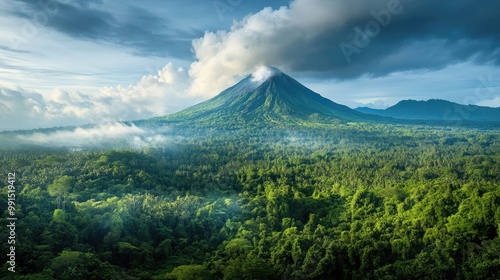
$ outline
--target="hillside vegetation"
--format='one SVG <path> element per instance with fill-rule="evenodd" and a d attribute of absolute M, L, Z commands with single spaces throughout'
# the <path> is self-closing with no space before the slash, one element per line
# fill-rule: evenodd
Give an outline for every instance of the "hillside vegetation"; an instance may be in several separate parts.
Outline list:
<path fill-rule="evenodd" d="M 208 129 L 170 130 L 171 144 L 154 148 L 112 150 L 51 148 L 4 149 L 0 156 L 0 164 L 5 175 L 15 171 L 17 176 L 17 275 L 7 271 L 6 254 L 2 254 L 1 279 L 500 279 L 500 132 L 485 131 L 409 126 L 348 124 L 344 125 L 290 128 L 270 126 L 240 130 Z M 2 205 L 7 205 L 7 186 L 5 182 L 0 197 Z M 1 242 L 1 252 L 8 252 L 7 242 Z M 0 240 L 7 240 L 7 231 L 1 231 Z"/>

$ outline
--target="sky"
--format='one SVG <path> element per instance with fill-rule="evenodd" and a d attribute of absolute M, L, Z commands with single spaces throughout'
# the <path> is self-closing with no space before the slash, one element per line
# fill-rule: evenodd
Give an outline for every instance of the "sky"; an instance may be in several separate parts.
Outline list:
<path fill-rule="evenodd" d="M 277 67 L 310 88 L 335 102 L 354 107 L 385 108 L 405 99 L 425 100 L 436 98 L 466 104 L 500 107 L 500 2 L 493 0 L 478 1 L 466 0 L 445 1 L 413 0 L 276 0 L 269 1 L 245 0 L 36 0 L 5 0 L 0 5 L 0 131 L 141 119 L 173 113 L 212 97 L 265 64 Z"/>

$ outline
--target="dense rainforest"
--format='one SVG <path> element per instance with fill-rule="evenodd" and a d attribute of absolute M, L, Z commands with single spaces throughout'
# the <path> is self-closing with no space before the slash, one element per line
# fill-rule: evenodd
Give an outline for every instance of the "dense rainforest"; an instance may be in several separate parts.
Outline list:
<path fill-rule="evenodd" d="M 319 127 L 290 127 L 270 126 L 242 129 L 173 129 L 164 135 L 172 139 L 160 146 L 116 148 L 45 146 L 2 147 L 0 157 L 3 181 L 0 197 L 3 218 L 7 218 L 8 173 L 16 173 L 16 273 L 8 271 L 8 230 L 0 231 L 2 279 L 337 279 L 500 279 L 500 131 L 440 127 L 391 125 L 367 125 L 350 123 Z"/>

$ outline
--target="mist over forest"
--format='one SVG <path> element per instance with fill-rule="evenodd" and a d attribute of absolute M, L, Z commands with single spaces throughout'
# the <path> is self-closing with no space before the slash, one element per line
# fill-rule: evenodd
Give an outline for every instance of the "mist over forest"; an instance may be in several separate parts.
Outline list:
<path fill-rule="evenodd" d="M 353 124 L 303 127 L 266 125 L 246 129 L 222 128 L 165 128 L 160 135 L 139 126 L 120 124 L 58 131 L 22 133 L 19 139 L 33 139 L 30 146 L 9 150 L 3 146 L 0 163 L 4 170 L 15 171 L 17 196 L 17 279 L 244 279 L 389 279 L 456 278 L 494 279 L 499 276 L 498 247 L 500 157 L 498 131 L 433 126 Z M 2 278 L 12 277 L 4 262 Z M 86 142 L 85 134 L 104 141 Z M 3 187 L 1 198 L 6 205 L 7 189 Z M 106 147 L 111 143 L 123 145 L 119 148 Z M 2 232 L 1 240 L 7 239 L 6 232 Z M 147 139 L 161 139 L 157 143 Z"/>

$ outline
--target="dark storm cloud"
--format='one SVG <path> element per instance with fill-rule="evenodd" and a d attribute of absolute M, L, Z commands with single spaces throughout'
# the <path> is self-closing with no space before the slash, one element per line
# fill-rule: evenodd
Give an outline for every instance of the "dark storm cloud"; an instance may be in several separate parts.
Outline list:
<path fill-rule="evenodd" d="M 351 78 L 365 74 L 380 76 L 397 71 L 420 69 L 439 69 L 458 62 L 471 61 L 480 64 L 500 64 L 500 33 L 497 28 L 500 24 L 500 2 L 491 0 L 478 2 L 469 0 L 450 1 L 431 1 L 390 0 L 386 1 L 365 1 L 364 11 L 348 19 L 341 27 L 335 26 L 318 36 L 311 43 L 315 48 L 305 47 L 303 59 L 292 60 L 288 66 L 293 70 L 302 71 L 306 70 L 321 72 L 341 78 Z M 389 12 L 389 5 L 394 5 L 396 13 Z"/>
<path fill-rule="evenodd" d="M 220 81 L 221 86 L 228 86 L 230 79 L 222 79 L 230 73 L 248 73 L 260 65 L 273 65 L 293 74 L 317 78 L 354 79 L 364 75 L 375 77 L 385 76 L 395 72 L 418 70 L 438 70 L 454 64 L 466 62 L 481 65 L 500 65 L 500 32 L 496 31 L 500 23 L 500 1 L 488 0 L 479 2 L 471 0 L 443 1 L 416 0 L 293 0 L 288 7 L 279 9 L 264 9 L 234 24 L 230 31 L 209 32 L 202 38 L 194 41 L 193 46 L 197 60 L 192 66 L 190 73 L 197 78 L 195 86 L 204 89 L 203 85 L 215 81 Z"/>
<path fill-rule="evenodd" d="M 190 47 L 192 38 L 201 33 L 196 31 L 186 32 L 167 27 L 171 24 L 167 20 L 156 16 L 141 8 L 131 6 L 128 10 L 127 20 L 124 21 L 113 30 L 116 39 L 119 44 L 133 48 L 141 55 L 162 55 L 169 54 L 184 58 L 192 56 Z"/>
<path fill-rule="evenodd" d="M 49 18 L 46 25 L 48 27 L 75 38 L 105 42 L 132 48 L 135 53 L 147 56 L 156 55 L 160 56 L 173 55 L 182 58 L 191 58 L 190 46 L 191 39 L 203 32 L 194 30 L 188 31 L 181 30 L 172 26 L 168 19 L 157 16 L 142 8 L 131 6 L 125 7 L 125 13 L 118 16 L 109 11 L 103 9 L 100 5 L 103 1 L 71 1 L 66 4 L 58 3 L 57 13 Z M 18 0 L 24 4 L 13 14 L 31 20 L 34 14 L 42 10 L 38 1 L 24 0 Z M 121 5 L 127 5 L 126 1 Z"/>

